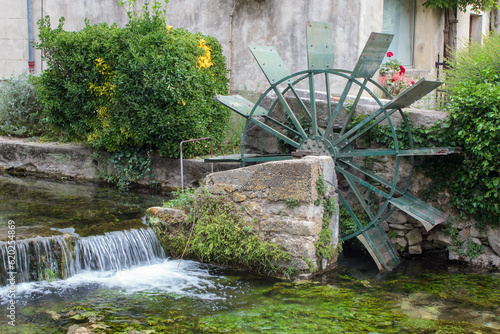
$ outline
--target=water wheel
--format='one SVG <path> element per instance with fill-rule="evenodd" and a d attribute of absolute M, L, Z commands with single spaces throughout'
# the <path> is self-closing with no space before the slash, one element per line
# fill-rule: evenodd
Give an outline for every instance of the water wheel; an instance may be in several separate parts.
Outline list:
<path fill-rule="evenodd" d="M 394 98 L 372 78 L 379 69 L 394 36 L 380 33 L 372 33 L 352 71 L 334 68 L 333 32 L 331 24 L 320 22 L 308 22 L 307 29 L 308 70 L 291 73 L 274 47 L 266 46 L 250 46 L 250 50 L 270 84 L 255 104 L 238 95 L 215 97 L 218 101 L 247 119 L 242 139 L 241 154 L 210 159 L 211 162 L 234 161 L 244 163 L 291 159 L 293 155 L 328 155 L 334 159 L 339 183 L 339 198 L 350 216 L 350 224 L 341 231 L 342 240 L 346 240 L 357 237 L 367 249 L 381 270 L 390 270 L 400 262 L 398 254 L 380 225 L 398 208 L 420 221 L 427 230 L 447 220 L 445 214 L 408 193 L 413 171 L 414 157 L 422 155 L 443 155 L 456 152 L 456 148 L 415 148 L 407 118 L 401 109 L 409 106 L 439 86 L 440 82 L 421 80 Z M 261 147 L 259 153 L 247 154 L 244 147 L 250 129 L 260 129 L 261 135 L 275 138 L 282 150 L 289 151 L 278 154 L 265 154 L 266 147 Z M 385 147 L 374 148 L 369 145 L 380 124 L 384 125 L 391 142 Z M 389 100 L 378 98 L 373 91 L 373 87 L 378 88 Z M 339 98 L 332 97 L 333 88 L 343 87 Z"/>

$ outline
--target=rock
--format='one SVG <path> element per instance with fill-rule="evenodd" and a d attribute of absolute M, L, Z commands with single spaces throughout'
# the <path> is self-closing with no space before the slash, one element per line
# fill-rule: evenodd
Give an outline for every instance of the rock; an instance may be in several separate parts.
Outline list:
<path fill-rule="evenodd" d="M 257 202 L 253 202 L 248 201 L 246 205 L 246 210 L 249 215 L 254 217 L 257 216 L 261 216 L 263 213 L 263 209 L 261 205 Z"/>
<path fill-rule="evenodd" d="M 406 239 L 402 237 L 399 237 L 391 239 L 392 243 L 397 247 L 398 246 L 403 249 L 407 249 L 406 248 L 408 244 L 408 243 Z"/>
<path fill-rule="evenodd" d="M 380 225 L 380 226 L 386 233 L 389 232 L 390 228 L 387 222 L 388 221 L 383 221 Z"/>
<path fill-rule="evenodd" d="M 422 248 L 421 244 L 417 244 L 415 245 L 409 246 L 409 254 L 413 255 L 417 255 L 422 254 Z"/>
<path fill-rule="evenodd" d="M 487 238 L 487 234 L 485 229 L 481 230 L 479 229 L 474 225 L 472 225 L 470 229 L 470 234 L 472 237 L 479 238 Z"/>
<path fill-rule="evenodd" d="M 489 228 L 488 227 L 487 235 L 487 239 L 489 244 L 491 248 L 496 254 L 496 255 L 500 256 L 500 228 L 495 229 Z"/>
<path fill-rule="evenodd" d="M 410 293 L 407 298 L 414 305 L 430 305 L 433 298 L 433 295 L 425 292 L 417 292 L 413 293 Z"/>
<path fill-rule="evenodd" d="M 79 325 L 73 325 L 68 328 L 67 334 L 91 334 L 95 332 L 85 327 L 83 327 Z"/>
<path fill-rule="evenodd" d="M 178 223 L 187 221 L 188 217 L 182 210 L 172 208 L 158 207 L 151 207 L 146 212 L 147 216 L 159 218 L 164 221 L 168 223 Z"/>
<path fill-rule="evenodd" d="M 476 258 L 471 260 L 472 265 L 483 268 L 492 269 L 499 269 L 500 267 L 500 256 L 497 255 L 491 248 L 487 246 L 483 246 L 484 250 L 483 254 Z"/>
<path fill-rule="evenodd" d="M 404 224 L 393 224 L 389 223 L 389 225 L 390 229 L 397 230 L 406 230 L 406 228 Z"/>
<path fill-rule="evenodd" d="M 58 321 L 61 317 L 62 316 L 58 313 L 54 311 L 45 311 L 45 313 L 49 314 L 53 320 Z"/>
<path fill-rule="evenodd" d="M 397 236 L 402 237 L 404 237 L 406 233 L 405 230 L 395 230 Z"/>
<path fill-rule="evenodd" d="M 434 244 L 438 246 L 444 246 L 444 247 L 452 245 L 452 238 L 448 233 L 441 231 L 439 231 L 435 233 L 433 237 Z"/>
<path fill-rule="evenodd" d="M 408 222 L 408 218 L 406 214 L 399 210 L 396 210 L 392 215 L 387 218 L 387 222 L 390 224 L 404 224 Z"/>
<path fill-rule="evenodd" d="M 407 241 L 408 239 L 408 244 L 411 246 L 418 244 L 422 242 L 422 235 L 418 229 L 414 229 L 407 233 L 406 236 Z"/>
<path fill-rule="evenodd" d="M 466 227 L 459 232 L 459 237 L 461 241 L 463 241 L 469 237 L 471 230 L 470 226 L 469 226 L 467 227 Z"/>
<path fill-rule="evenodd" d="M 232 199 L 234 202 L 239 203 L 240 203 L 246 200 L 247 196 L 241 193 L 237 192 L 233 194 Z"/>

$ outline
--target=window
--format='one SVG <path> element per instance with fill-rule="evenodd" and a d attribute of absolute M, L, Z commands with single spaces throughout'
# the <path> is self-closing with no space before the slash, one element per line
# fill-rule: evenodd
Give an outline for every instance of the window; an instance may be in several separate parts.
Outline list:
<path fill-rule="evenodd" d="M 383 32 L 386 33 L 393 34 L 394 38 L 389 50 L 393 53 L 396 59 L 400 61 L 403 65 L 412 66 L 413 62 L 414 27 L 415 25 L 415 12 L 416 0 L 384 0 L 383 19 Z"/>

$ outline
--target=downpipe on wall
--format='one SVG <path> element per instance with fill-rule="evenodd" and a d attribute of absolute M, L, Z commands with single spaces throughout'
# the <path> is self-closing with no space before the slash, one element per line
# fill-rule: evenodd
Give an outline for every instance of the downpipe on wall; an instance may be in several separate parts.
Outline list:
<path fill-rule="evenodd" d="M 34 51 L 34 47 L 33 42 L 34 44 L 33 29 L 33 25 L 32 4 L 32 0 L 27 0 L 27 10 L 28 32 L 28 63 L 29 73 L 33 73 L 35 70 Z"/>

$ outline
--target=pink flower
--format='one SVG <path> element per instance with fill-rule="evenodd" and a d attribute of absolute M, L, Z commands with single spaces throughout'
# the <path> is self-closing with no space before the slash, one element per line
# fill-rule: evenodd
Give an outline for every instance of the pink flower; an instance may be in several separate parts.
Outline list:
<path fill-rule="evenodd" d="M 399 75 L 400 73 L 400 75 L 404 75 L 406 71 L 406 70 L 401 64 L 399 67 L 400 69 Z"/>
<path fill-rule="evenodd" d="M 386 84 L 387 76 L 381 76 L 379 79 L 379 83 L 383 86 Z"/>
<path fill-rule="evenodd" d="M 392 52 L 387 52 L 386 56 L 390 58 L 391 57 L 394 55 Z"/>
<path fill-rule="evenodd" d="M 413 86 L 415 83 L 415 81 L 412 80 L 411 83 Z"/>

